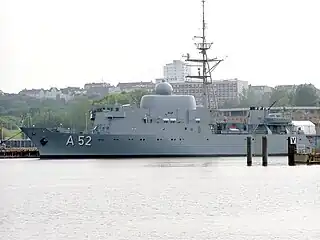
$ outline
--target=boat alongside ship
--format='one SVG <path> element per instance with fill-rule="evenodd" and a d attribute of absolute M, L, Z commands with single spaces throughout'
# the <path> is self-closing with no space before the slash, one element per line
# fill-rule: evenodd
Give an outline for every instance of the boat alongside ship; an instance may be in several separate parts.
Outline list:
<path fill-rule="evenodd" d="M 307 152 L 311 151 L 311 143 L 303 132 L 295 131 L 291 117 L 285 113 L 275 114 L 271 112 L 272 107 L 251 107 L 244 122 L 237 125 L 228 121 L 222 116 L 214 99 L 214 94 L 207 90 L 212 81 L 211 72 L 224 60 L 216 58 L 208 58 L 207 51 L 211 48 L 211 44 L 206 41 L 205 31 L 206 27 L 204 15 L 204 0 L 202 2 L 203 14 L 201 43 L 195 44 L 203 57 L 193 60 L 188 53 L 186 61 L 200 63 L 202 67 L 202 74 L 188 77 L 202 80 L 203 88 L 203 106 L 196 106 L 195 96 L 187 95 L 173 95 L 172 86 L 166 82 L 157 83 L 155 94 L 142 96 L 140 107 L 128 105 L 118 105 L 94 106 L 89 113 L 92 127 L 89 132 L 73 132 L 60 128 L 21 127 L 22 131 L 29 137 L 40 152 L 40 158 L 105 158 L 150 157 L 184 157 L 227 156 L 246 156 L 246 140 L 248 136 L 252 137 L 252 154 L 261 155 L 261 146 L 262 136 L 268 136 L 268 149 L 269 155 L 279 156 L 287 154 L 287 139 L 291 136 L 296 136 L 298 149 Z M 210 66 L 211 61 L 215 64 Z M 213 98 L 208 97 L 211 93 Z"/>

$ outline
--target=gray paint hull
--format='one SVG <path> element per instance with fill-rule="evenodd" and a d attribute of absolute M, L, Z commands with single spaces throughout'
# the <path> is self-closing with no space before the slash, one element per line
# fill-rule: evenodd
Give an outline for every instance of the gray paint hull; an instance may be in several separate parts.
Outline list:
<path fill-rule="evenodd" d="M 21 128 L 24 133 L 29 137 L 39 150 L 41 158 L 108 158 L 145 157 L 173 157 L 184 157 L 188 156 L 192 157 L 199 156 L 246 156 L 246 140 L 247 136 L 253 136 L 252 151 L 254 155 L 261 155 L 261 141 L 262 135 L 234 135 L 213 134 L 209 137 L 205 137 L 201 135 L 194 136 L 191 138 L 165 138 L 155 135 L 137 135 L 81 134 L 83 135 L 49 131 L 44 128 Z M 269 155 L 279 156 L 287 154 L 287 139 L 289 135 L 268 135 L 268 151 Z M 310 147 L 310 144 L 305 135 L 297 135 L 298 144 Z M 39 142 L 45 137 L 48 142 L 44 146 Z M 92 139 L 87 146 L 85 143 L 89 135 Z M 78 141 L 79 136 L 84 136 L 85 141 Z M 72 141 L 70 140 L 71 135 Z"/>

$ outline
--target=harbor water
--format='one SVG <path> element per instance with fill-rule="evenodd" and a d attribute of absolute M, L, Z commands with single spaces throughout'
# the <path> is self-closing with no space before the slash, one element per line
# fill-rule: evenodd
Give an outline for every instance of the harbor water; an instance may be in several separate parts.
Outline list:
<path fill-rule="evenodd" d="M 23 240 L 110 239 L 123 240 L 128 239 L 199 240 L 216 239 L 231 240 L 310 239 L 320 239 L 320 225 L 319 221 L 320 211 L 320 166 L 287 166 L 286 158 L 270 158 L 268 167 L 261 167 L 261 158 L 254 158 L 253 166 L 247 167 L 245 158 L 186 158 L 182 159 L 87 160 L 61 160 L 5 159 L 0 161 L 0 239 L 9 240 Z"/>

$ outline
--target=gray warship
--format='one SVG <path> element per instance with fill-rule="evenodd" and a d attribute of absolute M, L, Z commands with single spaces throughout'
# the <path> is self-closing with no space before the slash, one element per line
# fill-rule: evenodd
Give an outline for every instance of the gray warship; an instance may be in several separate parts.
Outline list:
<path fill-rule="evenodd" d="M 21 127 L 22 131 L 28 136 L 39 150 L 41 158 L 119 158 L 152 157 L 175 157 L 246 156 L 246 137 L 252 137 L 252 153 L 260 156 L 262 151 L 261 144 L 263 135 L 268 137 L 268 154 L 278 156 L 287 154 L 287 137 L 292 137 L 301 151 L 311 152 L 311 145 L 305 134 L 293 127 L 291 115 L 284 112 L 272 113 L 272 107 L 250 107 L 245 121 L 236 127 L 222 116 L 214 101 L 209 100 L 210 92 L 207 87 L 212 83 L 211 73 L 223 60 L 217 58 L 209 59 L 206 55 L 212 44 L 206 41 L 205 32 L 206 27 L 204 11 L 205 1 L 201 0 L 203 13 L 201 42 L 196 44 L 197 48 L 203 57 L 199 59 L 193 59 L 187 54 L 186 61 L 200 63 L 202 67 L 202 75 L 199 70 L 198 75 L 188 77 L 201 79 L 203 87 L 203 106 L 197 106 L 193 95 L 174 95 L 172 87 L 168 82 L 162 82 L 156 85 L 155 94 L 146 95 L 142 97 L 139 107 L 135 105 L 122 105 L 118 104 L 94 107 L 90 111 L 91 130 L 84 132 L 75 132 L 60 128 Z M 214 63 L 211 68 L 210 62 Z"/>

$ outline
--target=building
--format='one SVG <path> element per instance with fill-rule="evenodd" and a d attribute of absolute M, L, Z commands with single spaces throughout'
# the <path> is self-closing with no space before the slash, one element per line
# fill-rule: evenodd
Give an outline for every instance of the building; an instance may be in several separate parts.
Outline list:
<path fill-rule="evenodd" d="M 166 80 L 163 78 L 156 78 L 155 81 L 156 84 L 160 83 Z"/>
<path fill-rule="evenodd" d="M 277 85 L 276 88 L 286 90 L 295 90 L 297 86 L 298 85 Z"/>
<path fill-rule="evenodd" d="M 264 85 L 260 85 L 254 86 L 250 85 L 249 88 L 249 90 L 253 91 L 256 95 L 262 95 L 266 93 L 270 93 L 271 94 L 273 89 L 272 87 Z"/>
<path fill-rule="evenodd" d="M 189 66 L 184 62 L 179 60 L 173 60 L 173 62 L 171 63 L 166 64 L 163 69 L 164 79 L 166 81 L 170 83 L 179 82 L 184 82 L 187 80 L 187 76 L 191 75 L 191 70 Z"/>
<path fill-rule="evenodd" d="M 178 95 L 193 95 L 195 98 L 197 105 L 201 105 L 202 103 L 202 99 L 203 87 L 202 83 L 198 82 L 194 82 L 188 81 L 190 82 L 176 82 L 171 84 L 173 88 L 173 94 Z"/>
<path fill-rule="evenodd" d="M 84 90 L 86 91 L 86 95 L 91 98 L 98 98 L 103 97 L 109 93 L 109 89 L 112 87 L 109 83 L 101 82 L 99 83 L 88 83 L 84 85 Z"/>
<path fill-rule="evenodd" d="M 41 99 L 45 97 L 45 90 L 43 89 L 24 89 L 17 94 L 21 95 L 26 96 L 34 98 Z"/>
<path fill-rule="evenodd" d="M 211 85 L 208 85 L 209 98 L 212 106 L 216 104 L 219 106 L 223 105 L 227 101 L 234 101 L 239 102 L 243 89 L 248 89 L 248 82 L 236 79 L 229 79 L 225 80 L 214 81 Z M 189 81 L 186 82 L 178 82 L 172 83 L 173 93 L 177 95 L 194 95 L 197 105 L 203 105 L 203 85 L 201 82 Z"/>
<path fill-rule="evenodd" d="M 239 80 L 237 78 L 233 79 L 229 79 L 216 81 L 213 81 L 212 87 L 211 94 L 215 93 L 215 96 L 217 101 L 220 106 L 227 102 L 231 101 L 235 102 L 239 102 L 240 98 L 242 95 L 243 91 L 248 89 L 248 81 Z"/>
<path fill-rule="evenodd" d="M 87 90 L 95 89 L 108 88 L 110 87 L 110 84 L 108 83 L 103 82 L 99 83 L 88 83 L 84 85 L 84 89 Z"/>
<path fill-rule="evenodd" d="M 155 85 L 156 84 L 151 81 L 149 82 L 144 82 L 140 81 L 142 82 L 133 82 L 117 83 L 119 84 L 115 87 L 118 89 L 120 89 L 120 91 L 129 92 L 135 90 L 145 90 L 150 93 L 152 93 L 154 91 Z"/>
<path fill-rule="evenodd" d="M 60 99 L 64 99 L 66 102 L 73 99 L 74 98 L 74 94 L 71 92 L 67 91 L 63 91 L 58 89 L 54 87 L 53 87 L 48 90 L 40 89 L 29 89 L 31 90 L 25 89 L 19 92 L 19 96 L 20 95 L 26 96 L 42 100 L 47 99 L 57 100 Z"/>
<path fill-rule="evenodd" d="M 249 91 L 251 91 L 254 95 L 255 98 L 257 102 L 261 102 L 264 99 L 269 99 L 271 96 L 273 89 L 272 87 L 264 85 L 255 86 L 249 85 Z"/>

